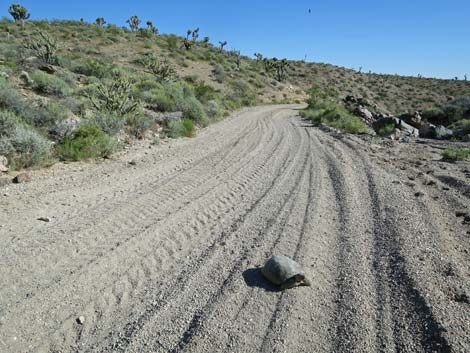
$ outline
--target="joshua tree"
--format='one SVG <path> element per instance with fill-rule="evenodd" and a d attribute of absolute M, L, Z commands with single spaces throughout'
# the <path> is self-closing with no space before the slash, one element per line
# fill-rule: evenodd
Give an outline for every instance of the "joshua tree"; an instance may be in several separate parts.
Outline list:
<path fill-rule="evenodd" d="M 256 59 L 256 60 L 258 63 L 262 61 L 263 59 L 263 55 L 260 53 L 254 53 L 254 55 Z"/>
<path fill-rule="evenodd" d="M 464 80 L 467 81 L 467 74 L 464 75 Z"/>
<path fill-rule="evenodd" d="M 241 64 L 241 55 L 240 51 L 234 50 L 233 51 L 232 49 L 231 54 L 235 59 L 237 67 L 237 70 L 240 70 Z"/>
<path fill-rule="evenodd" d="M 197 28 L 194 30 L 188 29 L 186 33 L 186 37 L 183 41 L 182 48 L 183 46 L 186 50 L 190 50 L 193 44 L 196 43 L 197 39 L 199 36 L 199 28 Z M 191 40 L 190 38 L 191 36 Z"/>
<path fill-rule="evenodd" d="M 205 36 L 201 42 L 204 46 L 205 45 L 209 44 L 210 38 L 206 36 L 206 38 Z"/>
<path fill-rule="evenodd" d="M 156 35 L 158 34 L 158 29 L 154 26 L 152 21 L 148 21 L 146 22 L 147 28 L 147 30 L 153 34 Z"/>
<path fill-rule="evenodd" d="M 219 41 L 220 49 L 220 51 L 223 51 L 224 47 L 228 44 L 227 41 Z"/>
<path fill-rule="evenodd" d="M 192 30 L 191 36 L 192 34 L 192 40 L 194 44 L 197 40 L 199 36 L 199 30 L 201 29 L 197 28 L 193 31 Z"/>
<path fill-rule="evenodd" d="M 99 27 L 105 26 L 103 25 L 107 23 L 106 22 L 104 18 L 102 17 L 100 17 L 95 20 L 96 25 L 101 26 Z"/>
<path fill-rule="evenodd" d="M 364 67 L 360 66 L 358 72 L 361 73 L 362 73 L 362 68 Z"/>
<path fill-rule="evenodd" d="M 138 16 L 132 16 L 125 22 L 128 23 L 130 28 L 131 28 L 131 31 L 136 32 L 138 29 L 140 22 L 141 22 Z"/>
<path fill-rule="evenodd" d="M 268 74 L 273 73 L 274 73 L 275 76 L 277 81 L 281 82 L 282 81 L 286 78 L 287 74 L 286 73 L 286 69 L 290 66 L 287 60 L 285 59 L 280 60 L 276 58 L 269 59 L 265 58 L 263 61 L 265 69 Z"/>
<path fill-rule="evenodd" d="M 22 27 L 23 29 L 25 20 L 29 19 L 30 15 L 30 14 L 27 9 L 23 6 L 18 4 L 12 4 L 9 8 L 8 12 L 9 12 L 12 17 L 13 17 L 16 23 L 20 23 Z"/>

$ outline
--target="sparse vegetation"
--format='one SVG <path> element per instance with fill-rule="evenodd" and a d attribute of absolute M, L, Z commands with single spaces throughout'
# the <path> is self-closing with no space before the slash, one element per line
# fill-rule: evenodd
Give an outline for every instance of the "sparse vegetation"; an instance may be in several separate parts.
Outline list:
<path fill-rule="evenodd" d="M 442 156 L 443 160 L 449 161 L 452 162 L 470 159 L 470 149 L 468 148 L 463 148 L 449 147 L 442 152 Z"/>

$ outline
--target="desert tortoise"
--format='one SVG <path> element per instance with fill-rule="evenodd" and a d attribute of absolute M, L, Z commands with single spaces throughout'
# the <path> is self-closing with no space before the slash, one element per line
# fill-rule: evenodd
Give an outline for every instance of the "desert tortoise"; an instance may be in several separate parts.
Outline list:
<path fill-rule="evenodd" d="M 265 264 L 261 271 L 265 278 L 266 278 L 271 282 L 279 286 L 283 289 L 287 289 L 302 285 L 306 286 L 310 286 L 310 281 L 305 276 L 305 274 L 300 264 L 285 256 L 274 255 Z"/>

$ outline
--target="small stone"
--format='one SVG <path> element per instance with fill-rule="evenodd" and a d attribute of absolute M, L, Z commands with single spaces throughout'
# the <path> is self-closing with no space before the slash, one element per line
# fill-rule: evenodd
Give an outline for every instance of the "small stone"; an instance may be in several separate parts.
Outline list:
<path fill-rule="evenodd" d="M 456 217 L 463 217 L 467 215 L 467 211 L 465 210 L 457 210 L 455 213 Z"/>
<path fill-rule="evenodd" d="M 22 183 L 30 182 L 32 179 L 30 175 L 26 173 L 20 173 L 22 174 L 18 174 L 12 181 L 17 184 Z"/>
<path fill-rule="evenodd" d="M 128 162 L 130 164 L 128 165 L 136 166 L 137 164 L 138 163 L 134 160 L 132 160 Z"/>
<path fill-rule="evenodd" d="M 416 197 L 420 197 L 424 196 L 424 193 L 420 192 L 417 192 L 413 195 Z"/>
<path fill-rule="evenodd" d="M 36 220 L 42 221 L 47 223 L 51 221 L 51 218 L 47 217 L 40 217 Z"/>
<path fill-rule="evenodd" d="M 83 316 L 79 316 L 76 321 L 77 321 L 78 324 L 83 325 L 85 322 L 85 317 Z"/>
<path fill-rule="evenodd" d="M 467 213 L 464 217 L 464 222 L 466 223 L 470 223 L 470 214 Z"/>

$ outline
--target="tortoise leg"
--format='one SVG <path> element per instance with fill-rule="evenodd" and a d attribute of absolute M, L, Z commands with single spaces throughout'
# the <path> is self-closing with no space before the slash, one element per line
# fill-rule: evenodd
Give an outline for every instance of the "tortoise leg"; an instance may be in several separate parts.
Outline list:
<path fill-rule="evenodd" d="M 294 277 L 288 279 L 288 280 L 281 284 L 281 289 L 283 290 L 290 289 L 298 285 L 298 280 L 295 275 Z"/>
<path fill-rule="evenodd" d="M 311 286 L 311 282 L 306 278 L 303 278 L 302 282 L 301 280 L 301 285 L 306 286 Z"/>

